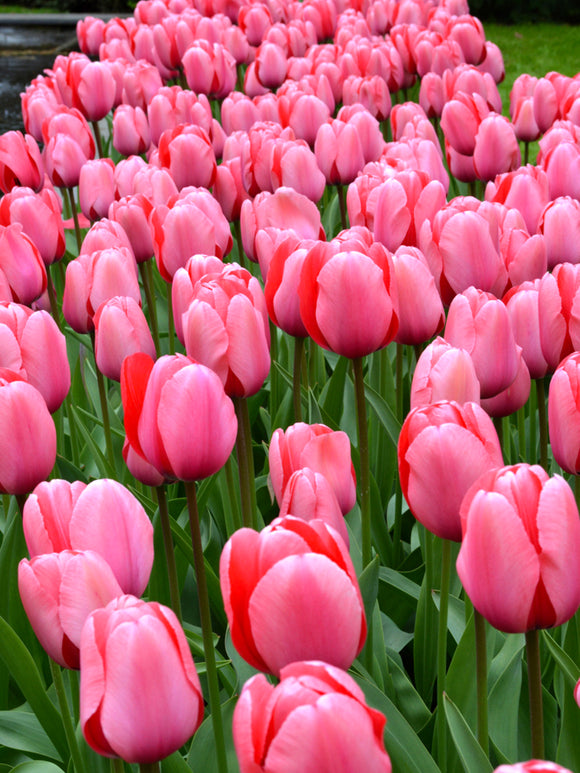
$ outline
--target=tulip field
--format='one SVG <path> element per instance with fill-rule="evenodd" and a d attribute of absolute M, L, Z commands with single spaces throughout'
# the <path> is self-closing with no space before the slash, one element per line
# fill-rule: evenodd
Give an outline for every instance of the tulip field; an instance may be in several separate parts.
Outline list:
<path fill-rule="evenodd" d="M 553 71 L 505 77 L 504 55 L 463 0 L 138 0 L 132 16 L 107 20 L 88 16 L 77 24 L 78 51 L 56 56 L 52 67 L 22 87 L 23 127 L 0 136 L 0 773 L 189 773 L 580 773 L 580 74 Z"/>

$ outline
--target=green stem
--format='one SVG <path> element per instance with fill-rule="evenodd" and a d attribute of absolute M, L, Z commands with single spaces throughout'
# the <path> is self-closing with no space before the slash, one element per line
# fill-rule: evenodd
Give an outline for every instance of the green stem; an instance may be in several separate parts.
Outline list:
<path fill-rule="evenodd" d="M 270 416 L 274 422 L 280 406 L 280 400 L 281 388 L 279 371 L 273 364 L 279 362 L 278 355 L 278 329 L 270 319 L 269 323 L 270 333 L 270 356 L 272 364 L 270 370 Z"/>
<path fill-rule="evenodd" d="M 539 425 L 540 451 L 540 465 L 548 472 L 548 434 L 546 410 L 546 406 L 545 383 L 543 378 L 539 378 L 535 380 L 537 400 L 538 417 Z"/>
<path fill-rule="evenodd" d="M 450 540 L 442 539 L 441 569 L 441 579 L 437 660 L 437 719 L 438 761 L 440 770 L 445 771 L 447 767 L 447 737 L 445 716 L 443 706 L 447 665 L 447 649 L 448 615 L 451 557 L 451 544 Z"/>
<path fill-rule="evenodd" d="M 519 460 L 523 462 L 526 458 L 526 446 L 525 423 L 525 406 L 522 406 L 517 413 L 518 435 L 519 456 Z"/>
<path fill-rule="evenodd" d="M 234 229 L 238 254 L 238 263 L 243 267 L 247 269 L 245 251 L 244 253 L 242 238 L 241 234 L 241 230 L 240 219 L 234 221 Z"/>
<path fill-rule="evenodd" d="M 27 494 L 15 494 L 15 498 L 19 509 L 20 514 L 23 515 L 24 506 L 27 498 Z"/>
<path fill-rule="evenodd" d="M 77 244 L 78 251 L 80 252 L 83 240 L 79 223 L 78 214 L 77 208 L 74 195 L 74 190 L 71 188 L 67 188 L 67 193 L 72 216 L 74 224 L 75 235 Z"/>
<path fill-rule="evenodd" d="M 154 486 L 154 492 L 158 502 L 162 534 L 171 601 L 171 606 L 179 621 L 182 622 L 182 615 L 177 572 L 174 547 L 172 537 L 170 518 L 168 510 L 165 486 Z"/>
<path fill-rule="evenodd" d="M 342 230 L 347 229 L 347 217 L 345 196 L 345 192 L 344 187 L 341 183 L 337 185 L 338 194 L 341 223 Z"/>
<path fill-rule="evenodd" d="M 59 665 L 49 658 L 53 681 L 58 701 L 64 729 L 76 773 L 83 773 L 84 767 L 81 754 L 77 743 L 76 736 L 65 691 L 61 669 Z"/>
<path fill-rule="evenodd" d="M 227 536 L 230 537 L 237 529 L 242 528 L 242 521 L 239 509 L 236 489 L 235 489 L 233 465 L 233 456 L 230 454 L 225 466 L 226 481 L 228 492 L 230 505 L 227 509 L 230 515 L 226 517 Z"/>
<path fill-rule="evenodd" d="M 294 337 L 294 344 L 293 396 L 294 416 L 295 422 L 302 422 L 301 390 L 302 372 L 304 358 L 304 347 L 305 341 L 303 337 Z"/>
<path fill-rule="evenodd" d="M 124 761 L 119 758 L 111 758 L 110 763 L 110 769 L 111 773 L 125 773 L 125 768 Z"/>
<path fill-rule="evenodd" d="M 243 526 L 256 529 L 255 487 L 251 431 L 247 399 L 242 397 L 234 397 L 233 400 L 238 421 L 238 429 L 236 441 L 236 446 L 241 496 Z"/>
<path fill-rule="evenodd" d="M 526 631 L 526 647 L 528 671 L 528 677 L 530 712 L 532 748 L 532 757 L 539 759 L 544 759 L 544 730 L 542 694 L 540 650 L 538 630 Z"/>
<path fill-rule="evenodd" d="M 104 158 L 103 150 L 102 139 L 100 128 L 98 121 L 92 121 L 92 126 L 97 148 L 98 158 Z"/>
<path fill-rule="evenodd" d="M 370 465 L 368 439 L 368 430 L 363 370 L 363 357 L 357 357 L 352 360 L 354 373 L 359 458 L 360 462 L 361 519 L 362 547 L 362 555 L 363 569 L 371 562 L 372 556 L 371 531 L 370 490 Z"/>
<path fill-rule="evenodd" d="M 210 708 L 212 719 L 216 749 L 216 755 L 219 773 L 227 773 L 228 768 L 225 750 L 224 734 L 219 693 L 219 684 L 213 644 L 213 638 L 210 606 L 204 562 L 195 481 L 184 481 L 187 499 L 194 560 L 194 570 L 196 578 L 203 644 L 205 656 Z"/>
<path fill-rule="evenodd" d="M 159 773 L 160 769 L 160 765 L 158 761 L 153 763 L 139 763 L 139 773 Z"/>
<path fill-rule="evenodd" d="M 142 281 L 146 299 L 153 340 L 157 355 L 161 353 L 160 344 L 156 305 L 154 297 L 153 281 L 152 264 L 152 260 L 139 263 L 139 270 Z"/>
<path fill-rule="evenodd" d="M 63 326 L 58 307 L 55 289 L 50 270 L 50 265 L 47 268 L 47 290 L 51 309 L 51 313 L 61 333 L 63 330 Z"/>
<path fill-rule="evenodd" d="M 401 486 L 397 484 L 395 494 L 395 510 L 393 534 L 393 566 L 398 566 L 399 562 L 402 527 L 402 503 L 403 499 Z M 397 417 L 401 425 L 404 419 L 403 412 L 403 381 L 402 377 L 403 369 L 403 358 L 404 350 L 402 344 L 396 343 L 396 369 L 395 373 L 396 383 L 395 393 L 396 399 Z"/>
<path fill-rule="evenodd" d="M 482 615 L 474 609 L 475 640 L 476 646 L 476 674 L 477 696 L 477 737 L 480 745 L 487 756 L 489 755 L 488 714 L 487 671 L 487 653 L 486 630 L 486 622 Z"/>
<path fill-rule="evenodd" d="M 167 283 L 167 295 L 168 317 L 168 330 L 169 352 L 171 355 L 175 354 L 175 337 L 174 322 L 172 300 L 172 287 L 171 283 Z"/>
<path fill-rule="evenodd" d="M 112 471 L 116 471 L 116 465 L 112 442 L 109 412 L 106 380 L 96 364 L 96 357 L 95 360 L 95 366 L 102 417 L 107 457 L 111 467 Z M 94 331 L 91 331 L 91 338 L 93 346 L 93 354 L 95 354 L 95 336 Z"/>

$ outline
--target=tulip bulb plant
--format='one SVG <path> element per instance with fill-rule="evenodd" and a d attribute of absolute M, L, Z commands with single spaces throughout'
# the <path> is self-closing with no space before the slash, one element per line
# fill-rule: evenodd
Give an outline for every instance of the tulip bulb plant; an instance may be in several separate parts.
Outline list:
<path fill-rule="evenodd" d="M 77 46 L 21 88 L 22 126 L 0 135 L 0 770 L 46 766 L 69 773 L 140 768 L 141 773 L 416 773 L 580 771 L 579 515 L 570 483 L 580 492 L 580 249 L 580 78 L 553 70 L 508 83 L 503 56 L 465 0 L 251 0 L 138 0 L 129 16 L 80 19 Z"/>

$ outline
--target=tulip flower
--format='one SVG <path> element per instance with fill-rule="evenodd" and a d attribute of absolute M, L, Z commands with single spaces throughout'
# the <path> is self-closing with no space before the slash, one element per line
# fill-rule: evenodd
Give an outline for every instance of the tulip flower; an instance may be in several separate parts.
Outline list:
<path fill-rule="evenodd" d="M 16 186 L 29 187 L 38 192 L 43 186 L 44 178 L 44 167 L 41 154 L 34 137 L 29 134 L 24 135 L 18 131 L 10 131 L 0 135 L 0 190 L 7 193 Z"/>
<path fill-rule="evenodd" d="M 169 170 L 179 191 L 188 186 L 203 188 L 210 188 L 215 180 L 216 168 L 216 162 L 215 153 L 208 135 L 204 129 L 195 125 L 182 125 L 166 130 L 159 139 L 159 165 Z M 189 163 L 192 157 L 196 159 L 196 164 Z"/>
<path fill-rule="evenodd" d="M 441 331 L 445 323 L 444 308 L 433 277 L 423 254 L 418 248 L 400 246 L 393 256 L 393 263 L 398 300 L 399 326 L 395 339 L 399 343 L 412 345 L 421 344 L 429 340 L 437 333 Z M 419 286 L 423 289 L 420 295 L 416 291 Z"/>
<path fill-rule="evenodd" d="M 425 348 L 418 359 L 413 375 L 410 396 L 410 409 L 449 399 L 460 404 L 469 402 L 480 403 L 481 388 L 470 353 L 464 349 L 453 346 L 443 338 L 438 337 Z"/>
<path fill-rule="evenodd" d="M 110 566 L 102 556 L 92 550 L 80 551 L 64 550 L 64 551 L 38 555 L 30 560 L 23 559 L 18 566 L 18 584 L 21 600 L 32 627 L 45 651 L 58 665 L 75 669 L 79 668 L 79 650 L 82 627 L 92 609 L 104 607 L 110 601 L 124 594 Z"/>
<path fill-rule="evenodd" d="M 55 551 L 72 550 L 92 550 L 100 554 L 111 567 L 124 593 L 142 594 L 147 586 L 153 562 L 153 532 L 151 523 L 144 509 L 134 495 L 120 483 L 107 479 L 99 479 L 86 484 L 55 479 L 38 484 L 26 501 L 23 514 L 23 528 L 28 549 L 31 557 Z"/>
<path fill-rule="evenodd" d="M 462 545 L 457 560 L 457 571 L 465 589 L 475 607 L 494 627 L 507 632 L 524 632 L 561 625 L 574 615 L 580 604 L 580 567 L 575 559 L 580 547 L 580 519 L 572 490 L 560 475 L 551 477 L 538 465 L 520 464 L 487 472 L 473 486 L 461 504 Z"/>
<path fill-rule="evenodd" d="M 93 321 L 95 329 L 95 360 L 98 368 L 104 376 L 116 381 L 120 381 L 121 366 L 125 357 L 136 352 L 143 352 L 154 358 L 156 354 L 155 344 L 146 318 L 139 304 L 133 297 L 114 296 L 101 304 L 95 313 Z"/>
<path fill-rule="evenodd" d="M 540 278 L 511 288 L 503 299 L 509 314 L 512 328 L 516 342 L 522 349 L 522 353 L 532 379 L 542 379 L 548 371 L 548 365 L 542 351 L 540 335 L 539 308 L 539 294 Z"/>
<path fill-rule="evenodd" d="M 529 399 L 531 387 L 531 382 L 530 373 L 520 347 L 518 347 L 518 368 L 516 376 L 514 380 L 508 387 L 492 397 L 482 399 L 480 405 L 491 417 L 504 417 L 513 414 L 525 405 Z"/>
<path fill-rule="evenodd" d="M 66 245 L 62 215 L 62 201 L 54 190 L 49 187 L 44 187 L 38 194 L 28 187 L 13 187 L 0 201 L 0 225 L 7 226 L 13 223 L 19 223 L 22 227 L 23 233 L 29 237 L 38 249 L 46 267 L 62 257 L 65 251 Z"/>
<path fill-rule="evenodd" d="M 47 288 L 47 272 L 39 250 L 29 236 L 24 233 L 22 226 L 18 222 L 5 227 L 0 226 L 0 301 L 13 301 L 27 305 L 39 298 Z"/>
<path fill-rule="evenodd" d="M 127 156 L 143 154 L 149 149 L 151 142 L 150 130 L 146 114 L 140 106 L 134 106 L 127 104 L 122 104 L 115 108 L 113 116 L 113 134 L 112 141 L 113 147 L 122 155 Z"/>
<path fill-rule="evenodd" d="M 540 215 L 538 223 L 538 232 L 544 236 L 546 246 L 548 269 L 553 269 L 558 263 L 580 263 L 580 250 L 577 245 L 580 237 L 580 201 L 568 196 L 561 196 L 554 199 L 546 205 Z"/>
<path fill-rule="evenodd" d="M 472 484 L 485 472 L 502 466 L 503 460 L 499 440 L 492 421 L 482 408 L 476 403 L 459 404 L 452 401 L 442 401 L 413 409 L 403 423 L 398 443 L 398 465 L 402 491 L 412 513 L 427 529 L 442 538 L 457 541 L 461 540 L 461 524 L 459 516 L 459 509 L 464 496 Z"/>
<path fill-rule="evenodd" d="M 498 767 L 494 770 L 494 773 L 573 773 L 568 769 L 554 762 L 535 759 L 525 762 L 521 762 L 513 764 L 505 764 Z"/>
<path fill-rule="evenodd" d="M 366 620 L 356 576 L 344 541 L 336 531 L 320 520 L 307 521 L 289 516 L 275 521 L 260 532 L 245 528 L 236 531 L 225 545 L 220 561 L 220 582 L 233 643 L 240 655 L 255 668 L 278 675 L 283 667 L 295 661 L 305 659 L 320 659 L 344 669 L 348 668 L 362 648 L 366 635 Z"/>
<path fill-rule="evenodd" d="M 280 508 L 280 518 L 289 515 L 308 521 L 319 519 L 324 521 L 339 533 L 348 547 L 349 543 L 349 538 L 343 514 L 339 503 L 331 484 L 322 473 L 316 472 L 306 467 L 292 473 L 284 490 L 284 494 Z"/>
<path fill-rule="evenodd" d="M 548 370 L 553 372 L 559 364 L 567 355 L 580 348 L 580 334 L 578 305 L 580 301 L 580 264 L 561 263 L 557 265 L 552 272 L 546 273 L 540 280 L 538 297 L 540 338 L 542 353 L 548 364 Z"/>
<path fill-rule="evenodd" d="M 144 764 L 159 761 L 178 749 L 193 735 L 203 718 L 203 698 L 200 684 L 185 635 L 174 613 L 169 609 L 155 602 L 145 602 L 131 596 L 122 596 L 90 614 L 83 629 L 80 650 L 81 679 L 80 684 L 80 722 L 86 742 L 102 756 L 120 757 L 128 762 Z"/>
<path fill-rule="evenodd" d="M 505 173 L 497 176 L 494 181 L 488 183 L 485 194 L 486 200 L 502 203 L 511 208 L 516 208 L 522 213 L 529 233 L 533 234 L 537 233 L 538 222 L 542 211 L 551 198 L 549 192 L 547 175 L 541 167 L 526 165 L 514 171 Z"/>
<path fill-rule="evenodd" d="M 362 690 L 348 674 L 326 663 L 311 661 L 290 664 L 281 670 L 281 682 L 274 688 L 261 673 L 249 679 L 244 686 L 234 712 L 233 725 L 234 742 L 241 773 L 299 773 L 347 773 L 354 770 L 370 773 L 391 773 L 391 762 L 384 748 L 383 731 L 386 719 L 380 712 L 367 706 Z"/>
<path fill-rule="evenodd" d="M 94 221 L 107 216 L 111 203 L 115 200 L 114 164 L 111 158 L 101 158 L 85 162 L 81 170 L 79 180 L 79 202 L 82 213 L 90 220 Z"/>
<path fill-rule="evenodd" d="M 580 471 L 580 408 L 578 404 L 578 382 L 580 363 L 580 354 L 572 353 L 562 361 L 555 371 L 550 382 L 548 401 L 548 422 L 550 442 L 555 460 L 564 471 L 577 475 Z"/>

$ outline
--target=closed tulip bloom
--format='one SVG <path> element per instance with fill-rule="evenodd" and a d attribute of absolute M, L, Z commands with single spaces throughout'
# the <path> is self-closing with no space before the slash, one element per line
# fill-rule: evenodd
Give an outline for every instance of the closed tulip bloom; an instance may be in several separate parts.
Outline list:
<path fill-rule="evenodd" d="M 544 236 L 547 254 L 548 269 L 552 269 L 559 263 L 580 263 L 580 249 L 579 245 L 580 233 L 580 201 L 570 196 L 560 196 L 548 203 L 541 213 L 538 224 L 538 232 Z"/>
<path fill-rule="evenodd" d="M 464 496 L 472 484 L 485 472 L 503 466 L 503 460 L 499 440 L 492 421 L 482 408 L 476 403 L 459 404 L 452 401 L 442 401 L 411 410 L 403 424 L 398 443 L 398 465 L 402 491 L 412 513 L 427 529 L 442 538 L 460 541 L 462 535 L 459 511 Z"/>
<path fill-rule="evenodd" d="M 53 189 L 45 186 L 38 194 L 28 187 L 14 187 L 10 192 L 3 196 L 0 202 L 0 225 L 7 226 L 13 223 L 19 223 L 22 227 L 23 231 L 34 243 L 38 249 L 44 262 L 48 266 L 63 256 L 66 246 L 62 213 L 62 201 Z"/>
<path fill-rule="evenodd" d="M 447 102 L 443 108 L 441 118 L 441 126 L 446 140 L 457 153 L 470 156 L 474 153 L 478 129 L 483 119 L 489 115 L 490 109 L 486 100 L 480 94 L 468 94 L 461 92 Z"/>
<path fill-rule="evenodd" d="M 173 129 L 166 130 L 159 139 L 159 165 L 169 170 L 179 190 L 189 186 L 204 188 L 210 188 L 215 180 L 216 168 L 216 160 L 214 151 L 208 135 L 201 127 L 193 125 L 181 125 Z M 191 163 L 191 158 L 195 158 L 195 163 Z"/>
<path fill-rule="evenodd" d="M 233 159 L 224 160 L 217 167 L 212 193 L 219 203 L 226 218 L 231 222 L 233 222 L 240 219 L 241 209 L 243 202 L 250 198 L 244 188 L 241 164 L 241 159 L 238 157 Z"/>
<path fill-rule="evenodd" d="M 384 748 L 383 732 L 386 719 L 380 712 L 367 706 L 362 690 L 348 674 L 326 663 L 313 661 L 292 663 L 281 670 L 281 682 L 275 687 L 261 674 L 253 677 L 245 683 L 234 711 L 233 724 L 234 743 L 241 773 L 349 773 L 356 770 L 371 773 L 391 773 L 391 762 Z"/>
<path fill-rule="evenodd" d="M 43 310 L 35 311 L 23 305 L 14 303 L 2 303 L 0 307 L 0 367 L 10 369 L 21 376 L 41 393 L 50 412 L 54 413 L 61 405 L 69 391 L 71 379 L 65 337 L 50 314 Z"/>
<path fill-rule="evenodd" d="M 270 370 L 270 334 L 267 311 L 263 291 L 257 279 L 250 272 L 236 264 L 230 264 L 218 273 L 207 274 L 199 279 L 193 288 L 193 297 L 182 317 L 183 336 L 186 352 L 192 359 L 209 367 L 217 373 L 223 383 L 226 394 L 233 397 L 247 397 L 256 393 L 262 386 Z"/>
<path fill-rule="evenodd" d="M 102 303 L 97 310 L 93 319 L 95 330 L 95 358 L 97 366 L 103 375 L 115 381 L 120 381 L 121 366 L 125 357 L 136 352 L 144 352 L 154 359 L 156 355 L 155 346 L 147 320 L 138 302 L 134 298 L 128 297 L 116 296 Z"/>
<path fill-rule="evenodd" d="M 542 351 L 540 333 L 539 310 L 539 294 L 540 280 L 536 279 L 511 288 L 503 299 L 509 314 L 516 343 L 523 349 L 521 350 L 532 379 L 544 378 L 548 370 L 548 365 Z"/>
<path fill-rule="evenodd" d="M 151 231 L 149 224 L 149 217 L 154 206 L 148 197 L 141 193 L 136 193 L 125 196 L 111 202 L 108 212 L 109 219 L 120 224 L 126 233 L 138 264 L 153 258 L 153 243 Z"/>
<path fill-rule="evenodd" d="M 220 43 L 198 39 L 192 42 L 182 57 L 183 70 L 188 87 L 197 94 L 203 94 L 216 99 L 222 99 L 228 95 L 234 90 L 236 83 L 236 62 L 232 54 Z"/>
<path fill-rule="evenodd" d="M 481 389 L 470 354 L 465 349 L 453 346 L 443 338 L 438 337 L 425 348 L 418 359 L 413 375 L 410 396 L 410 409 L 445 400 L 462 404 L 468 402 L 480 403 Z"/>
<path fill-rule="evenodd" d="M 534 759 L 526 762 L 521 762 L 510 765 L 502 765 L 495 769 L 494 773 L 573 773 L 570 770 L 554 762 Z"/>
<path fill-rule="evenodd" d="M 120 154 L 125 156 L 138 155 L 144 153 L 149 149 L 151 142 L 150 131 L 146 113 L 140 106 L 134 106 L 127 104 L 121 104 L 115 110 L 113 116 L 113 136 L 112 140 L 113 146 Z"/>
<path fill-rule="evenodd" d="M 112 72 L 107 61 L 92 61 L 87 58 L 85 62 L 79 57 L 70 62 L 67 74 L 67 80 L 72 88 L 73 96 L 73 105 L 80 110 L 89 121 L 95 122 L 104 118 L 113 107 L 116 95 L 116 83 Z"/>
<path fill-rule="evenodd" d="M 356 500 L 356 479 L 351 457 L 349 436 L 344 431 L 334 431 L 322 424 L 307 424 L 299 421 L 285 430 L 277 429 L 272 436 L 269 449 L 269 463 L 271 484 L 279 506 L 281 506 L 288 481 L 294 472 L 307 467 L 324 475 L 333 487 L 343 514 L 351 510 Z"/>
<path fill-rule="evenodd" d="M 574 351 L 580 350 L 580 264 L 560 263 L 552 271 L 545 274 L 540 280 L 538 301 L 539 309 L 540 342 L 543 355 L 548 364 L 548 370 L 553 372 L 562 360 Z"/>
<path fill-rule="evenodd" d="M 333 488 L 330 483 L 323 474 L 306 467 L 294 472 L 290 477 L 284 490 L 284 494 L 280 508 L 280 518 L 289 515 L 308 521 L 319 519 L 324 521 L 338 532 L 348 547 L 350 542 L 343 513 Z"/>
<path fill-rule="evenodd" d="M 41 481 L 48 477 L 56 461 L 56 429 L 44 399 L 36 388 L 18 378 L 10 376 L 4 372 L 0 379 L 0 493 L 19 495 L 28 493 Z"/>
<path fill-rule="evenodd" d="M 283 667 L 295 661 L 305 659 L 320 659 L 344 669 L 348 668 L 362 648 L 366 637 L 366 619 L 356 575 L 344 541 L 336 531 L 320 520 L 307 522 L 290 516 L 275 521 L 260 532 L 245 528 L 238 530 L 226 543 L 220 559 L 220 583 L 233 643 L 240 655 L 255 668 L 278 675 Z"/>
<path fill-rule="evenodd" d="M 29 187 L 38 192 L 43 186 L 44 178 L 44 167 L 41 154 L 36 140 L 29 134 L 23 134 L 18 131 L 10 131 L 0 135 L 0 190 L 7 193 L 16 186 Z"/>
<path fill-rule="evenodd" d="M 350 184 L 363 167 L 366 162 L 362 140 L 355 127 L 351 124 L 335 119 L 330 123 L 321 125 L 317 133 L 314 148 L 316 159 L 329 184 Z"/>
<path fill-rule="evenodd" d="M 13 301 L 28 305 L 40 297 L 47 288 L 47 276 L 46 269 L 39 250 L 31 239 L 23 231 L 22 227 L 18 222 L 5 227 L 0 226 L 0 301 Z"/>
<path fill-rule="evenodd" d="M 303 338 L 308 335 L 300 314 L 298 290 L 301 271 L 308 249 L 313 243 L 308 240 L 303 240 L 293 233 L 289 233 L 277 246 L 273 253 L 265 281 L 264 292 L 268 313 L 273 323 L 290 335 Z"/>
<path fill-rule="evenodd" d="M 492 180 L 499 174 L 511 171 L 521 166 L 521 156 L 518 141 L 513 126 L 507 118 L 496 113 L 492 113 L 481 121 L 477 132 L 473 154 L 474 165 L 478 178 L 484 180 Z"/>
<path fill-rule="evenodd" d="M 81 169 L 79 180 L 79 200 L 81 211 L 89 220 L 93 221 L 107 216 L 110 205 L 115 200 L 114 162 L 109 158 L 88 160 Z"/>
<path fill-rule="evenodd" d="M 498 202 L 504 204 L 508 207 L 518 209 L 523 215 L 529 234 L 536 234 L 541 213 L 550 199 L 548 180 L 546 173 L 541 167 L 533 166 L 529 164 L 514 171 L 499 175 L 493 182 L 489 182 L 486 188 L 485 197 L 487 201 Z"/>
<path fill-rule="evenodd" d="M 201 687 L 184 632 L 172 610 L 155 602 L 145 602 L 130 596 L 122 596 L 90 615 L 82 632 L 80 651 L 81 678 L 80 685 L 80 721 L 84 736 L 90 746 L 103 756 L 120 757 L 128 762 L 143 764 L 159 761 L 180 748 L 193 734 L 201 723 L 204 707 Z"/>
<path fill-rule="evenodd" d="M 312 247 L 305 259 L 298 291 L 300 299 L 300 312 L 306 328 L 314 341 L 325 348 L 350 358 L 365 356 L 385 346 L 393 340 L 398 328 L 398 307 L 395 280 L 390 254 L 380 243 L 374 243 L 365 253 L 354 249 L 334 252 L 321 243 L 322 248 Z"/>
<path fill-rule="evenodd" d="M 79 255 L 88 255 L 101 250 L 110 249 L 123 249 L 132 254 L 131 243 L 127 233 L 121 225 L 112 219 L 106 218 L 102 218 L 94 223 L 93 223 L 87 232 L 82 242 Z"/>
<path fill-rule="evenodd" d="M 42 131 L 45 144 L 43 154 L 45 169 L 52 183 L 57 187 L 75 187 L 78 183 L 82 166 L 89 160 L 94 158 L 96 149 L 95 142 L 88 122 L 80 112 L 73 108 L 67 108 L 63 106 L 43 123 Z"/>
<path fill-rule="evenodd" d="M 181 343 L 184 344 L 182 317 L 189 306 L 194 297 L 194 288 L 198 280 L 206 274 L 215 274 L 220 272 L 225 268 L 222 260 L 215 255 L 191 255 L 184 267 L 177 270 L 172 283 L 172 304 L 176 334 Z"/>
<path fill-rule="evenodd" d="M 531 382 L 530 373 L 520 347 L 518 347 L 518 368 L 516 376 L 514 380 L 508 387 L 497 394 L 489 398 L 485 398 L 481 400 L 481 406 L 491 417 L 503 417 L 508 416 L 516 412 L 526 404 L 530 396 Z"/>
<path fill-rule="evenodd" d="M 477 481 L 461 504 L 462 543 L 457 562 L 457 570 L 466 592 L 476 608 L 496 629 L 511 633 L 522 633 L 540 628 L 549 628 L 563 624 L 574 615 L 580 604 L 580 567 L 575 559 L 580 547 L 580 520 L 573 492 L 561 476 L 550 476 L 538 465 L 520 464 L 488 472 Z"/>
<path fill-rule="evenodd" d="M 191 481 L 204 478 L 217 472 L 226 462 L 235 444 L 237 425 L 233 403 L 225 393 L 219 376 L 207 367 L 181 355 L 163 356 L 154 363 L 146 354 L 140 353 L 127 357 L 123 364 L 121 383 L 126 434 L 133 447 L 165 477 Z"/>
<path fill-rule="evenodd" d="M 580 418 L 579 395 L 580 355 L 575 352 L 564 359 L 556 369 L 550 382 L 548 404 L 548 421 L 550 442 L 554 458 L 560 467 L 565 471 L 577 475 L 580 471 Z"/>
<path fill-rule="evenodd" d="M 443 329 L 445 322 L 445 314 L 442 301 L 424 255 L 418 248 L 400 246 L 393 255 L 393 262 L 398 301 L 399 325 L 395 340 L 399 343 L 415 345 L 426 342 Z M 422 288 L 420 298 L 417 292 L 417 286 Z"/>
<path fill-rule="evenodd" d="M 65 550 L 41 555 L 21 561 L 18 568 L 18 587 L 23 606 L 36 636 L 49 656 L 63 667 L 79 669 L 79 650 L 82 627 L 88 616 L 94 609 L 100 608 L 123 593 L 108 563 L 97 552 Z"/>
<path fill-rule="evenodd" d="M 147 586 L 153 562 L 153 529 L 146 512 L 134 495 L 120 483 L 109 479 L 99 479 L 86 484 L 56 479 L 38 484 L 24 505 L 23 526 L 28 549 L 31 556 L 62 550 L 93 550 L 101 555 L 111 567 L 124 593 L 142 594 Z"/>

